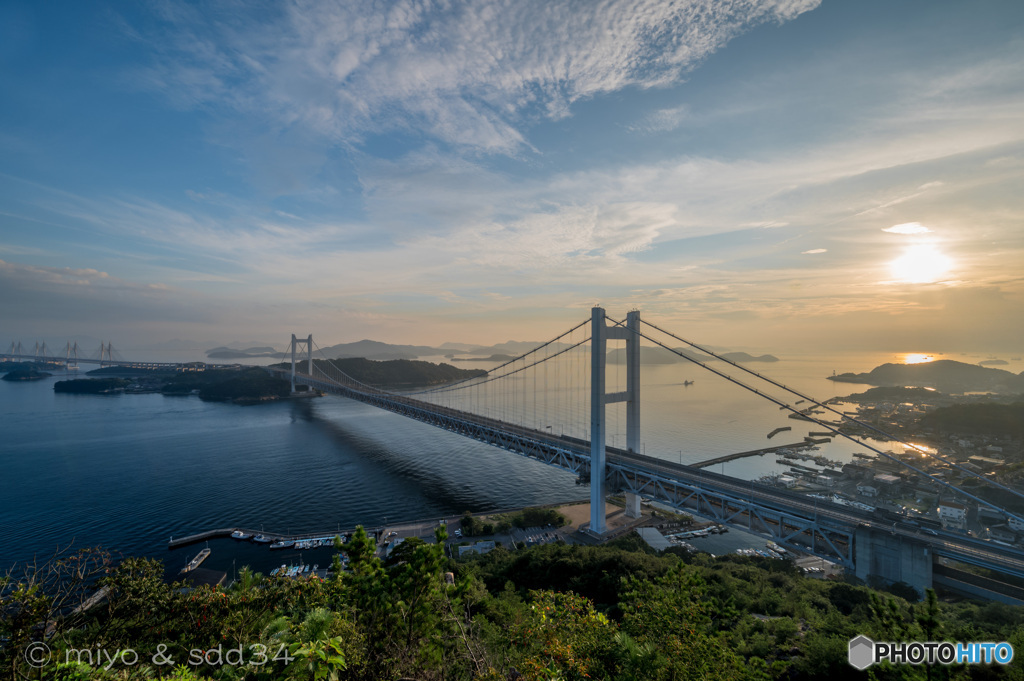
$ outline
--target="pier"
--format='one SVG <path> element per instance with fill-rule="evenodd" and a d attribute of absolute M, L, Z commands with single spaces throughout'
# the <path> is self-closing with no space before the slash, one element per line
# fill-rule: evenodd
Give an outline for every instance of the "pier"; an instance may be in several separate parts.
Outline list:
<path fill-rule="evenodd" d="M 703 468 L 747 457 L 773 453 L 783 449 L 799 449 L 809 445 L 805 442 L 801 442 L 791 444 L 783 445 L 744 452 L 730 454 L 690 465 L 694 468 Z"/>
<path fill-rule="evenodd" d="M 355 529 L 339 531 L 293 534 L 286 534 L 235 527 L 215 529 L 179 538 L 169 538 L 168 549 L 173 549 L 217 538 L 230 537 L 236 530 L 253 536 L 261 534 L 269 539 L 276 541 L 291 540 L 291 541 L 320 538 L 342 534 L 351 534 Z"/>

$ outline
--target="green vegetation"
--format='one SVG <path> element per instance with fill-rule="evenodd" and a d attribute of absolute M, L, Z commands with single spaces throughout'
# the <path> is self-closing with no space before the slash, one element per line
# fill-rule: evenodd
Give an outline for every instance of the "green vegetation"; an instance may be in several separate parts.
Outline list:
<path fill-rule="evenodd" d="M 360 358 L 343 358 L 332 360 L 331 364 L 356 380 L 374 386 L 408 387 L 433 385 L 487 375 L 486 371 L 478 369 L 463 370 L 445 363 L 437 364 L 424 361 L 402 359 L 377 361 Z M 333 372 L 326 361 L 314 360 L 315 366 L 329 375 Z"/>
<path fill-rule="evenodd" d="M 978 403 L 972 404 L 960 404 L 939 408 L 925 415 L 922 420 L 922 425 L 946 432 L 975 433 L 1000 436 L 1005 435 L 1016 437 L 1024 436 L 1024 401 L 1018 401 L 1011 404 Z"/>
<path fill-rule="evenodd" d="M 484 519 L 475 516 L 468 511 L 464 513 L 460 521 L 461 530 L 465 536 L 486 536 L 505 533 L 514 528 L 545 527 L 549 525 L 556 527 L 561 527 L 568 523 L 568 519 L 554 508 L 526 508 L 514 513 L 497 515 Z"/>
<path fill-rule="evenodd" d="M 290 385 L 287 380 L 274 376 L 260 368 L 248 368 L 239 370 L 230 369 L 210 370 L 199 372 L 181 372 L 168 377 L 163 389 L 164 394 L 185 394 L 197 389 L 201 399 L 213 401 L 255 401 L 287 397 L 290 393 Z"/>
<path fill-rule="evenodd" d="M 847 665 L 847 640 L 861 633 L 875 640 L 1009 641 L 1018 651 L 1024 648 L 1024 608 L 996 604 L 942 603 L 931 592 L 923 603 L 914 603 L 861 585 L 804 578 L 788 563 L 763 559 L 670 553 L 659 556 L 633 537 L 600 547 L 546 545 L 513 554 L 500 548 L 475 560 L 455 563 L 445 559 L 440 544 L 406 540 L 385 563 L 375 557 L 373 541 L 360 529 L 345 547 L 352 569 L 327 580 L 270 578 L 243 569 L 232 587 L 188 589 L 163 583 L 160 563 L 132 557 L 115 566 L 103 553 L 87 552 L 0 581 L 0 678 L 36 678 L 19 653 L 48 626 L 47 642 L 58 665 L 51 664 L 39 678 L 96 679 L 174 678 L 179 679 L 414 679 L 480 680 L 621 679 L 625 680 L 696 679 L 1017 679 L 1024 678 L 1021 655 L 1010 666 L 982 665 L 968 667 L 878 666 L 865 675 Z M 76 654 L 68 651 L 129 650 L 138 654 L 135 665 Z M 84 584 L 109 588 L 108 601 L 82 613 L 72 608 L 89 594 Z M 162 666 L 153 662 L 169 656 L 176 664 Z"/>
<path fill-rule="evenodd" d="M 888 386 L 871 388 L 864 392 L 850 395 L 842 399 L 853 402 L 910 402 L 936 400 L 945 396 L 938 391 L 925 388 L 916 387 Z"/>
<path fill-rule="evenodd" d="M 98 379 L 74 379 L 56 382 L 54 385 L 54 391 L 60 393 L 87 394 L 107 394 L 121 391 L 125 387 L 130 384 L 130 381 L 118 378 L 100 378 Z"/>
<path fill-rule="evenodd" d="M 49 373 L 40 371 L 32 364 L 26 363 L 24 364 L 16 364 L 5 366 L 0 366 L 0 371 L 7 371 L 0 379 L 2 380 L 14 382 L 21 381 L 32 381 L 42 379 L 53 375 Z"/>

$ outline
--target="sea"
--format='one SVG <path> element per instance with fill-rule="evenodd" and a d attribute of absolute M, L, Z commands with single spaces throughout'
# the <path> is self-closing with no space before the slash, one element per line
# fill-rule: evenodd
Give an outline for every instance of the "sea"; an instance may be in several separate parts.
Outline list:
<path fill-rule="evenodd" d="M 577 484 L 576 475 L 352 400 L 334 396 L 242 406 L 160 394 L 77 395 L 54 393 L 53 384 L 70 376 L 59 373 L 40 381 L 0 383 L 0 574 L 34 560 L 44 561 L 62 551 L 98 546 L 118 554 L 159 558 L 173 574 L 195 554 L 197 546 L 169 550 L 169 539 L 223 527 L 243 527 L 283 533 L 318 532 L 329 534 L 351 528 L 534 505 L 588 500 L 589 486 Z M 726 454 L 800 441 L 818 425 L 791 419 L 778 406 L 690 363 L 642 367 L 642 447 L 646 455 L 693 464 Z M 865 390 L 866 386 L 826 380 L 834 372 L 862 372 L 888 361 L 902 361 L 899 353 L 867 353 L 831 357 L 779 356 L 780 361 L 746 366 L 823 401 Z M 211 555 L 203 566 L 234 574 L 245 564 L 264 572 L 285 562 L 329 563 L 330 549 L 294 555 L 227 539 L 210 540 Z M 747 480 L 785 471 L 775 455 L 763 455 L 716 465 L 713 470 Z M 817 451 L 830 459 L 849 461 L 860 445 L 838 439 Z M 608 417 L 608 444 L 625 445 L 625 419 L 621 407 Z M 173 361 L 205 359 L 166 354 L 157 358 L 140 350 L 138 359 Z M 715 367 L 754 383 L 756 379 L 719 363 Z M 976 363 L 986 357 L 944 356 Z M 768 440 L 767 434 L 779 427 L 791 427 Z M 838 401 L 836 410 L 852 410 L 855 406 Z M 1020 372 L 1019 360 L 1001 368 Z M 869 444 L 890 449 L 894 445 L 878 440 Z M 782 396 L 790 404 L 800 398 Z"/>

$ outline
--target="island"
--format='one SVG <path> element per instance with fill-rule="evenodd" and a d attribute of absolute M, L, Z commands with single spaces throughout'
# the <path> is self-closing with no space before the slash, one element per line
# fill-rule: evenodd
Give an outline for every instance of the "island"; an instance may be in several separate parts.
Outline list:
<path fill-rule="evenodd" d="M 877 386 L 905 386 L 930 387 L 945 392 L 989 391 L 1008 394 L 1024 392 L 1024 373 L 1017 375 L 1009 371 L 949 360 L 936 361 L 914 364 L 885 363 L 866 373 L 845 373 L 827 377 L 831 381 L 865 384 Z"/>
<path fill-rule="evenodd" d="M 131 382 L 127 379 L 115 378 L 97 378 L 93 379 L 74 379 L 59 381 L 54 384 L 54 392 L 59 393 L 84 394 L 113 394 L 122 393 Z"/>
<path fill-rule="evenodd" d="M 325 360 L 314 360 L 315 366 L 329 375 L 332 366 L 359 382 L 379 387 L 402 388 L 438 385 L 451 382 L 487 376 L 487 371 L 480 369 L 460 369 L 446 363 L 437 364 L 418 360 L 399 359 L 378 361 L 364 358 L 338 358 L 329 362 Z M 275 365 L 282 368 L 290 368 L 290 363 Z"/>
<path fill-rule="evenodd" d="M 6 373 L 2 376 L 2 380 L 12 382 L 32 381 L 39 380 L 52 376 L 52 374 L 38 370 L 34 365 L 19 364 L 15 364 L 9 369 L 0 369 L 0 371 L 6 370 Z"/>
<path fill-rule="evenodd" d="M 259 367 L 212 368 L 197 364 L 184 371 L 171 372 L 166 369 L 146 369 L 126 367 L 106 367 L 88 373 L 99 377 L 56 382 L 54 392 L 78 394 L 150 393 L 158 392 L 168 396 L 197 396 L 204 401 L 225 401 L 237 404 L 254 404 L 294 397 L 320 396 L 318 391 L 306 391 L 292 396 L 290 380 Z M 435 364 L 423 361 L 403 360 L 374 361 L 363 358 L 343 358 L 330 361 L 314 360 L 318 370 L 331 374 L 330 364 L 359 382 L 379 387 L 400 388 L 437 385 L 462 380 L 486 376 L 488 372 L 478 369 L 459 369 L 448 364 Z M 290 363 L 279 363 L 274 368 L 290 370 Z"/>
<path fill-rule="evenodd" d="M 206 353 L 207 357 L 213 359 L 226 359 L 259 358 L 268 357 L 283 358 L 285 353 L 277 351 L 272 347 L 266 346 L 264 347 L 253 347 L 242 350 L 238 350 L 226 347 L 220 347 L 209 350 Z"/>

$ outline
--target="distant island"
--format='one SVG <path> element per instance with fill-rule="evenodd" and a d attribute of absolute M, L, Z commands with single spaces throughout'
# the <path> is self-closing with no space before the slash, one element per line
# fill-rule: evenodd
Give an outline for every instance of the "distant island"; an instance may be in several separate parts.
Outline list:
<path fill-rule="evenodd" d="M 450 360 L 457 362 L 506 362 L 514 359 L 512 356 L 503 354 L 493 354 L 488 357 L 471 357 L 467 358 L 451 357 Z"/>
<path fill-rule="evenodd" d="M 871 388 L 862 393 L 857 393 L 841 398 L 845 401 L 861 403 L 890 402 L 934 401 L 945 396 L 942 392 L 929 388 L 893 386 Z"/>
<path fill-rule="evenodd" d="M 31 381 L 40 380 L 52 376 L 52 374 L 38 370 L 33 364 L 19 364 L 8 365 L 12 368 L 0 367 L 0 371 L 6 371 L 0 380 L 14 382 Z"/>
<path fill-rule="evenodd" d="M 884 386 L 904 386 L 931 387 L 944 392 L 988 391 L 1007 393 L 1018 393 L 1024 391 L 1024 373 L 1018 375 L 1008 371 L 950 360 L 937 361 L 914 364 L 904 364 L 888 363 L 881 365 L 866 373 L 845 373 L 827 377 L 831 381 Z"/>
<path fill-rule="evenodd" d="M 339 358 L 329 362 L 357 381 L 376 386 L 399 387 L 413 387 L 437 385 L 471 378 L 487 376 L 487 371 L 480 369 L 461 369 L 445 363 L 437 364 L 424 361 L 402 359 L 379 361 L 362 358 Z M 323 371 L 329 372 L 327 360 L 314 360 L 314 364 Z M 277 366 L 291 366 L 283 363 Z"/>
<path fill-rule="evenodd" d="M 59 393 L 82 394 L 110 394 L 121 393 L 131 383 L 128 379 L 114 378 L 97 378 L 93 379 L 74 379 L 59 381 L 54 384 L 54 392 Z"/>
<path fill-rule="evenodd" d="M 215 359 L 229 359 L 252 358 L 270 357 L 281 358 L 285 354 L 267 346 L 263 347 L 255 347 L 239 350 L 226 347 L 219 347 L 206 351 L 207 358 Z"/>
<path fill-rule="evenodd" d="M 688 361 L 687 358 L 703 363 L 719 361 L 718 358 L 691 350 L 683 348 L 675 348 L 675 352 L 659 347 L 640 347 L 640 362 L 647 365 L 670 364 Z M 722 359 L 737 363 L 761 362 L 765 363 L 778 362 L 778 358 L 769 354 L 754 356 L 744 352 L 726 352 L 719 355 Z M 608 353 L 608 362 L 615 364 L 625 363 L 626 359 L 625 349 L 619 348 Z"/>

